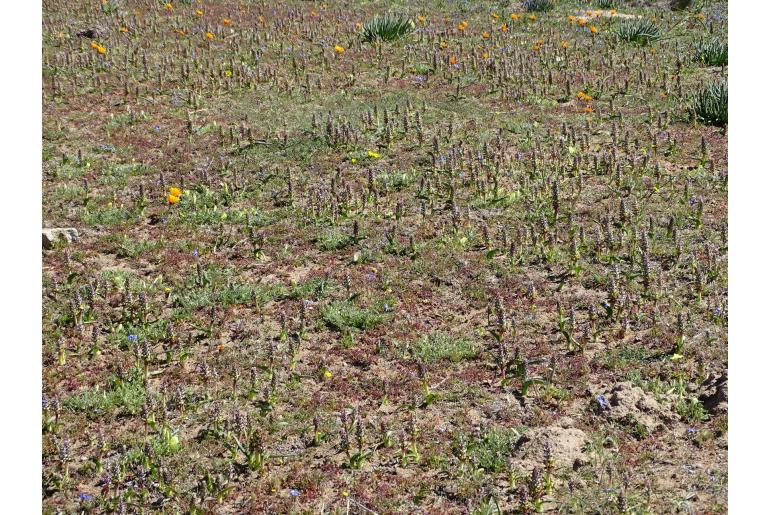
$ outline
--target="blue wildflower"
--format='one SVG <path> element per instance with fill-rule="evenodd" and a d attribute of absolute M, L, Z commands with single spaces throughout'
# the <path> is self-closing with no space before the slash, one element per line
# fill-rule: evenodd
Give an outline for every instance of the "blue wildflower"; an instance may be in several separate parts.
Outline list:
<path fill-rule="evenodd" d="M 84 493 L 80 493 L 79 496 L 79 500 L 83 502 L 87 502 L 92 500 L 93 498 L 90 494 Z"/>
<path fill-rule="evenodd" d="M 289 491 L 289 495 L 292 497 L 298 497 L 300 494 L 299 490 L 295 489 L 290 489 Z"/>
<path fill-rule="evenodd" d="M 604 395 L 599 395 L 595 398 L 601 410 L 605 410 L 609 408 L 609 405 Z"/>
<path fill-rule="evenodd" d="M 135 334 L 130 334 L 129 336 L 128 334 L 128 339 L 130 342 L 135 343 L 138 341 L 138 336 Z"/>

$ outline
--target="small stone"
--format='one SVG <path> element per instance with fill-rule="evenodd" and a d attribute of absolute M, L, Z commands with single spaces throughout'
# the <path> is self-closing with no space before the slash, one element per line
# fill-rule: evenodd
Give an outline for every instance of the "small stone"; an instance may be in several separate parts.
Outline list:
<path fill-rule="evenodd" d="M 68 244 L 77 241 L 79 236 L 76 228 L 42 228 L 42 245 L 44 249 L 52 249 L 55 241 L 62 237 Z"/>

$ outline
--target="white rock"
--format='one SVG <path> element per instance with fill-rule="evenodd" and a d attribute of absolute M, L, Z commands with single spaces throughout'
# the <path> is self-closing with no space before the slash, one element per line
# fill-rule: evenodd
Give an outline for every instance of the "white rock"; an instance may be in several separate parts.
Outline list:
<path fill-rule="evenodd" d="M 69 243 L 77 241 L 79 236 L 76 228 L 42 228 L 42 245 L 44 249 L 52 249 L 55 241 L 60 238 L 64 239 Z"/>

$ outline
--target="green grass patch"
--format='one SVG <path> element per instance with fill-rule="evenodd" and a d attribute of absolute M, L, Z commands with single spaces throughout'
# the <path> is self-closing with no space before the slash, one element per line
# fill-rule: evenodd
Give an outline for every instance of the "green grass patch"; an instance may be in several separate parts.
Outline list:
<path fill-rule="evenodd" d="M 110 412 L 117 410 L 123 413 L 132 414 L 138 413 L 146 398 L 146 393 L 141 370 L 133 367 L 125 377 L 112 376 L 106 389 L 102 389 L 98 386 L 93 389 L 75 395 L 65 400 L 62 405 L 73 410 L 87 413 L 92 415 Z"/>
<path fill-rule="evenodd" d="M 324 320 L 328 325 L 341 332 L 352 329 L 365 330 L 376 326 L 389 318 L 389 312 L 392 307 L 392 302 L 388 301 L 382 301 L 369 307 L 361 307 L 355 304 L 351 301 L 346 300 L 344 301 L 334 301 L 326 305 L 322 310 L 322 315 Z"/>
<path fill-rule="evenodd" d="M 463 337 L 455 337 L 443 332 L 435 332 L 428 335 L 424 335 L 415 342 L 413 346 L 414 355 L 426 362 L 433 362 L 443 360 L 448 360 L 455 363 L 468 359 L 473 359 L 478 355 L 479 351 L 478 346 L 472 341 Z"/>
<path fill-rule="evenodd" d="M 81 218 L 84 224 L 90 226 L 113 225 L 117 225 L 133 221 L 137 218 L 135 213 L 128 209 L 122 206 L 107 205 L 103 207 L 89 208 L 84 209 L 81 213 Z"/>
<path fill-rule="evenodd" d="M 342 232 L 338 227 L 332 227 L 323 232 L 318 238 L 317 241 L 320 249 L 325 251 L 340 250 L 350 245 L 353 241 L 352 235 Z"/>
<path fill-rule="evenodd" d="M 474 439 L 467 443 L 467 452 L 472 461 L 479 468 L 483 469 L 488 472 L 497 473 L 505 471 L 508 466 L 508 458 L 512 456 L 515 451 L 515 447 L 521 436 L 520 431 L 514 428 L 501 428 L 490 430 L 480 438 Z M 459 441 L 454 444 L 459 445 Z"/>

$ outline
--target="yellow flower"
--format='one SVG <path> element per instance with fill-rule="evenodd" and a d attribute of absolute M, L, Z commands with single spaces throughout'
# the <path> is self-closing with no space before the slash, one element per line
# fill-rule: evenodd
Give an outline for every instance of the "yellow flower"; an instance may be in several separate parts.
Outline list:
<path fill-rule="evenodd" d="M 97 48 L 97 52 L 102 55 L 106 53 L 106 48 L 103 46 L 99 45 Z"/>
<path fill-rule="evenodd" d="M 705 15 L 702 13 L 698 13 L 697 16 L 698 19 L 702 21 L 705 20 Z"/>
<path fill-rule="evenodd" d="M 468 24 L 468 22 L 467 21 L 463 21 L 457 25 L 458 30 L 459 30 L 462 32 L 467 28 Z"/>
<path fill-rule="evenodd" d="M 352 164 L 356 164 L 358 161 L 358 159 L 356 158 L 351 158 L 351 162 Z"/>
<path fill-rule="evenodd" d="M 227 18 L 224 18 L 223 20 L 223 24 L 226 25 L 230 25 L 231 23 L 231 19 Z"/>
<path fill-rule="evenodd" d="M 503 22 L 500 28 L 501 32 L 506 32 L 507 30 L 507 24 Z"/>
<path fill-rule="evenodd" d="M 173 6 L 171 2 L 168 2 L 164 4 L 164 8 L 167 10 L 172 10 L 173 8 Z"/>
<path fill-rule="evenodd" d="M 129 31 L 128 30 L 126 27 L 121 26 L 119 29 L 119 30 L 121 33 L 125 33 Z"/>
<path fill-rule="evenodd" d="M 532 13 L 529 17 L 528 16 L 529 20 L 533 22 L 537 20 L 537 16 L 536 16 L 533 14 Z"/>
<path fill-rule="evenodd" d="M 562 41 L 561 44 L 562 48 L 567 49 L 568 47 L 568 42 L 566 41 Z"/>
<path fill-rule="evenodd" d="M 181 199 L 177 196 L 170 194 L 169 194 L 167 198 L 170 205 L 171 203 L 172 205 L 178 203 L 180 200 Z"/>
<path fill-rule="evenodd" d="M 203 15 L 203 11 L 200 9 L 196 9 L 195 13 L 197 16 L 201 16 Z"/>
<path fill-rule="evenodd" d="M 587 113 L 592 113 L 593 111 L 592 107 L 589 105 L 584 108 L 584 113 L 589 114 Z"/>
<path fill-rule="evenodd" d="M 96 41 L 92 41 L 90 47 L 91 45 L 91 48 L 96 50 L 98 47 L 99 46 L 97 42 L 96 44 Z"/>
<path fill-rule="evenodd" d="M 349 496 L 349 492 L 347 490 L 343 490 L 342 493 L 343 497 L 347 497 Z"/>
<path fill-rule="evenodd" d="M 207 39 L 212 40 L 215 38 L 214 34 L 210 32 L 206 32 L 205 35 Z"/>
<path fill-rule="evenodd" d="M 482 31 L 481 37 L 485 39 L 489 38 L 489 36 L 490 36 L 488 32 L 484 31 L 483 33 Z"/>
<path fill-rule="evenodd" d="M 577 93 L 578 100 L 579 99 L 587 102 L 592 100 L 593 99 L 591 95 L 589 95 L 582 91 L 581 91 Z"/>
<path fill-rule="evenodd" d="M 334 50 L 337 54 L 341 54 L 345 51 L 344 47 L 343 47 L 339 45 L 335 45 Z"/>
<path fill-rule="evenodd" d="M 573 23 L 575 21 L 576 17 L 572 15 L 570 15 L 567 17 L 568 23 Z"/>
<path fill-rule="evenodd" d="M 425 20 L 426 20 L 425 16 L 421 15 L 418 15 L 417 18 L 418 22 L 422 24 L 424 24 Z"/>
<path fill-rule="evenodd" d="M 264 24 L 265 20 L 265 19 L 263 15 L 259 15 L 258 17 L 258 21 L 260 24 Z"/>
<path fill-rule="evenodd" d="M 593 25 L 591 25 L 590 28 L 590 32 L 594 34 L 596 34 L 598 31 L 597 27 Z"/>
<path fill-rule="evenodd" d="M 446 41 L 441 41 L 440 46 L 441 49 L 446 49 L 448 45 Z"/>
<path fill-rule="evenodd" d="M 327 371 L 324 371 L 324 377 L 329 378 L 333 377 L 332 376 L 332 374 L 329 370 L 325 370 Z"/>
<path fill-rule="evenodd" d="M 491 17 L 498 20 L 499 16 L 496 12 L 492 12 L 494 13 L 491 13 Z"/>
<path fill-rule="evenodd" d="M 482 58 L 486 60 L 487 58 L 488 60 L 489 56 L 488 52 L 484 52 L 483 54 L 482 52 Z"/>
<path fill-rule="evenodd" d="M 611 9 L 609 12 L 611 16 L 615 16 L 617 13 L 616 9 Z"/>
<path fill-rule="evenodd" d="M 579 24 L 577 25 L 584 26 L 586 24 L 586 20 L 583 18 L 578 18 L 577 23 Z"/>
<path fill-rule="evenodd" d="M 453 65 L 457 64 L 457 59 L 453 54 L 449 59 L 449 65 Z"/>
<path fill-rule="evenodd" d="M 510 16 L 510 18 L 512 21 L 516 21 L 520 19 L 521 17 L 521 15 L 514 13 L 513 12 Z"/>
<path fill-rule="evenodd" d="M 380 158 L 380 154 L 376 152 L 372 151 L 368 151 L 367 156 L 374 159 Z"/>
<path fill-rule="evenodd" d="M 180 197 L 182 192 L 181 189 L 180 189 L 176 187 L 170 187 L 169 190 L 169 194 L 174 196 L 176 197 Z"/>

